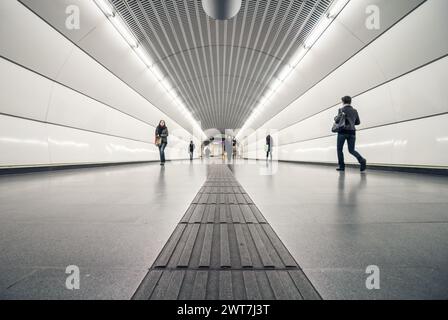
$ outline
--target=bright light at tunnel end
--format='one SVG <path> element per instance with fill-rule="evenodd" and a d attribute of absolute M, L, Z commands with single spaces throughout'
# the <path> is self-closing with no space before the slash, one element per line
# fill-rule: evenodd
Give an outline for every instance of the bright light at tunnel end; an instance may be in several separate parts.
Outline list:
<path fill-rule="evenodd" d="M 298 50 L 292 55 L 288 63 L 280 71 L 274 79 L 258 102 L 258 105 L 254 108 L 252 113 L 237 134 L 236 139 L 240 139 L 253 122 L 264 110 L 268 103 L 272 100 L 272 96 L 276 93 L 283 83 L 285 83 L 292 72 L 331 24 L 337 17 L 350 1 L 351 0 L 334 0 L 331 6 L 328 10 L 325 16 L 324 16 L 304 42 L 303 46 L 300 46 Z"/>
<path fill-rule="evenodd" d="M 193 126 L 193 133 L 198 131 L 205 140 L 207 137 L 203 131 L 199 123 L 190 112 L 180 97 L 176 92 L 175 88 L 156 65 L 153 58 L 151 57 L 130 30 L 126 24 L 115 11 L 108 0 L 95 0 L 93 1 L 111 23 L 124 40 L 126 41 L 136 55 L 150 70 L 159 83 L 165 90 L 167 94 L 171 97 L 171 100 L 176 106 L 179 111 L 183 116 Z"/>

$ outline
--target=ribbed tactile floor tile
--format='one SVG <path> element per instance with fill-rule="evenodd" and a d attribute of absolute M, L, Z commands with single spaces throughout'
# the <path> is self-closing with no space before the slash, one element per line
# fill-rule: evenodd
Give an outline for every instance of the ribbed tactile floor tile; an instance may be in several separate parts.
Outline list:
<path fill-rule="evenodd" d="M 134 299 L 167 300 L 239 300 L 316 300 L 321 298 L 304 276 L 301 270 L 229 270 L 190 270 L 151 270 L 143 281 L 140 290 L 134 295 Z"/>
<path fill-rule="evenodd" d="M 209 165 L 208 170 L 208 179 L 177 226 L 135 294 L 133 299 L 178 299 L 249 300 L 278 299 L 283 300 L 320 299 L 320 297 L 287 249 L 247 194 L 235 179 L 230 169 L 224 165 Z"/>

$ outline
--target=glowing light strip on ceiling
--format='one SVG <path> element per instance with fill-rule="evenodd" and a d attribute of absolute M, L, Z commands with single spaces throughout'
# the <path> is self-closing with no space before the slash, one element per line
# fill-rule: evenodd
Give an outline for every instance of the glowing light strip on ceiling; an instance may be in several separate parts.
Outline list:
<path fill-rule="evenodd" d="M 237 135 L 237 139 L 240 138 L 243 133 L 264 110 L 268 103 L 271 101 L 272 97 L 286 80 L 288 79 L 292 72 L 331 24 L 345 7 L 350 0 L 335 0 L 325 16 L 318 24 L 304 42 L 304 43 L 292 56 L 289 61 L 278 74 L 270 84 L 268 88 L 258 102 L 257 106 L 243 126 L 239 131 Z"/>
<path fill-rule="evenodd" d="M 149 68 L 152 73 L 169 95 L 179 111 L 192 125 L 194 129 L 201 133 L 204 139 L 207 137 L 200 126 L 198 122 L 192 115 L 169 81 L 156 65 L 153 58 L 149 55 L 145 49 L 138 41 L 126 24 L 117 13 L 108 0 L 94 0 L 94 1 L 98 7 L 115 28 L 117 31 L 133 50 L 139 59 Z"/>

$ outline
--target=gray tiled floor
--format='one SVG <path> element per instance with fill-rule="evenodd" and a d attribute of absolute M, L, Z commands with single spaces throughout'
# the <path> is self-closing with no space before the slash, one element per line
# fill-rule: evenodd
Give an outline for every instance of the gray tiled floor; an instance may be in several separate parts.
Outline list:
<path fill-rule="evenodd" d="M 135 291 L 165 243 L 205 180 L 207 171 L 202 164 L 168 163 L 163 170 L 158 164 L 124 166 L 0 177 L 0 299 L 30 298 L 35 299 L 129 299 Z M 81 290 L 70 291 L 65 288 L 66 275 L 65 268 L 71 264 L 79 266 L 81 273 Z"/>
<path fill-rule="evenodd" d="M 266 166 L 264 162 L 250 165 L 236 164 L 233 169 L 237 179 L 250 195 L 295 258 L 305 270 L 307 275 L 324 299 L 419 299 L 448 299 L 448 178 L 442 177 L 373 171 L 364 175 L 353 169 L 341 175 L 330 167 L 281 163 L 273 171 L 274 175 L 261 175 Z M 377 265 L 380 269 L 381 290 L 366 290 L 365 282 L 368 275 L 364 272 L 369 265 Z"/>
<path fill-rule="evenodd" d="M 38 299 L 129 299 L 135 291 L 205 180 L 206 165 L 199 163 L 169 163 L 165 169 L 156 164 L 126 166 L 0 177 L 0 299 L 29 298 Z M 368 172 L 365 176 L 352 169 L 341 175 L 329 167 L 280 163 L 277 171 L 266 168 L 264 163 L 253 164 L 239 163 L 232 167 L 236 178 L 248 193 L 324 299 L 339 299 L 448 298 L 448 178 L 384 172 Z M 81 268 L 81 289 L 74 291 L 65 290 L 65 267 L 73 263 Z M 381 290 L 370 291 L 365 288 L 365 267 L 377 264 L 381 272 Z"/>

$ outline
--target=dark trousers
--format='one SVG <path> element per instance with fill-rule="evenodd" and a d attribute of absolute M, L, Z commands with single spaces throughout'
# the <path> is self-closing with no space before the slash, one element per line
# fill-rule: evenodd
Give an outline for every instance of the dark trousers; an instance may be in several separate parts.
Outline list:
<path fill-rule="evenodd" d="M 193 155 L 194 155 L 193 151 L 191 151 L 189 152 L 190 156 L 190 160 L 193 160 Z"/>
<path fill-rule="evenodd" d="M 163 163 L 165 163 L 165 149 L 167 145 L 167 143 L 161 143 L 159 146 L 160 157 L 160 161 Z"/>
<path fill-rule="evenodd" d="M 339 167 L 341 168 L 345 168 L 344 156 L 343 149 L 345 142 L 346 141 L 347 141 L 348 147 L 349 152 L 357 159 L 360 164 L 364 161 L 364 159 L 355 149 L 356 139 L 356 135 L 350 134 L 339 133 L 338 135 L 337 142 L 337 150 Z"/>

